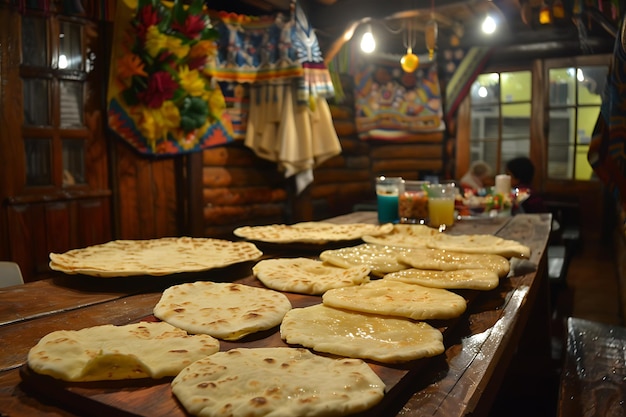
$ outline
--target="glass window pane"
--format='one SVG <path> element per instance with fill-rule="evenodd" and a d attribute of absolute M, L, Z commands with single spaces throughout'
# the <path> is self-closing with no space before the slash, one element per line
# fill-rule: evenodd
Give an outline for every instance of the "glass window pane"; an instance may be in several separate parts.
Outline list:
<path fill-rule="evenodd" d="M 495 169 L 497 165 L 498 149 L 498 140 L 478 140 L 476 141 L 470 141 L 470 161 L 482 160 L 486 162 Z"/>
<path fill-rule="evenodd" d="M 579 144 L 589 144 L 600 112 L 600 107 L 579 107 L 578 115 L 577 142 Z"/>
<path fill-rule="evenodd" d="M 551 110 L 550 115 L 548 138 L 548 143 L 552 145 L 556 145 L 560 146 L 568 144 L 574 144 L 575 136 L 575 131 L 576 109 L 574 108 L 567 109 Z"/>
<path fill-rule="evenodd" d="M 70 186 L 85 183 L 85 157 L 84 140 L 80 139 L 64 139 L 62 142 L 63 178 L 63 186 Z"/>
<path fill-rule="evenodd" d="M 503 139 L 518 138 L 530 138 L 530 118 L 531 106 L 529 102 L 524 104 L 508 104 L 502 106 L 502 135 Z"/>
<path fill-rule="evenodd" d="M 491 103 L 498 103 L 499 97 L 500 97 L 499 92 L 500 87 L 499 84 L 499 73 L 491 73 L 489 74 L 482 74 L 478 76 L 476 80 L 472 85 L 470 92 L 471 101 L 473 105 L 479 105 Z"/>
<path fill-rule="evenodd" d="M 557 106 L 574 105 L 575 80 L 576 70 L 575 68 L 556 68 L 549 70 L 549 83 L 550 87 L 549 94 L 549 102 L 551 106 Z"/>
<path fill-rule="evenodd" d="M 522 71 L 518 72 L 509 72 L 501 74 L 501 101 L 505 103 L 525 101 L 530 101 L 532 93 L 532 77 L 530 71 Z"/>
<path fill-rule="evenodd" d="M 605 66 L 591 66 L 589 67 L 581 67 L 577 69 L 578 91 L 578 103 L 582 105 L 594 104 L 601 105 L 601 95 L 605 87 L 608 68 Z"/>
<path fill-rule="evenodd" d="M 501 152 L 502 158 L 502 162 L 504 165 L 508 161 L 514 158 L 522 156 L 528 156 L 530 153 L 530 137 L 525 138 L 509 139 L 503 139 Z"/>
<path fill-rule="evenodd" d="M 48 81 L 44 79 L 36 79 L 23 79 L 23 100 L 24 124 L 35 126 L 47 126 L 51 125 L 50 119 L 49 102 L 49 94 Z"/>
<path fill-rule="evenodd" d="M 26 161 L 26 184 L 32 186 L 40 186 L 52 184 L 51 165 L 51 141 L 48 139 L 36 139 L 28 138 L 24 140 Z"/>
<path fill-rule="evenodd" d="M 571 179 L 573 170 L 574 156 L 573 152 L 575 148 L 572 146 L 559 146 L 550 144 L 548 147 L 548 162 L 547 169 L 549 178 L 558 179 Z"/>
<path fill-rule="evenodd" d="M 587 157 L 589 146 L 578 146 L 576 149 L 576 157 L 575 180 L 589 180 L 592 178 L 593 172 L 592 168 L 588 161 Z"/>
<path fill-rule="evenodd" d="M 26 65 L 40 67 L 47 67 L 49 62 L 48 56 L 46 20 L 28 16 L 23 16 L 22 21 L 22 63 Z"/>
<path fill-rule="evenodd" d="M 60 125 L 65 128 L 72 127 L 79 127 L 83 126 L 83 83 L 74 81 L 60 81 Z"/>
<path fill-rule="evenodd" d="M 77 24 L 68 22 L 60 22 L 59 45 L 58 65 L 59 69 L 75 69 L 79 70 L 83 69 L 83 60 L 81 34 L 81 26 Z"/>
<path fill-rule="evenodd" d="M 478 106 L 472 107 L 471 114 L 472 122 L 471 139 L 499 138 L 499 106 L 494 105 L 492 106 Z"/>

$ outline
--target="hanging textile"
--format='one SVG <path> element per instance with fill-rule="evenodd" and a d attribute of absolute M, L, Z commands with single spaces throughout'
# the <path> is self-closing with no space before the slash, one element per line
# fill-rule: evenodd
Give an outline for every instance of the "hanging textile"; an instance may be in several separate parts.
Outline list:
<path fill-rule="evenodd" d="M 118 0 L 117 5 L 108 89 L 108 121 L 111 129 L 140 153 L 151 155 L 172 155 L 193 152 L 212 146 L 224 144 L 232 140 L 230 122 L 223 116 L 224 98 L 219 88 L 213 84 L 206 72 L 207 57 L 215 50 L 214 40 L 217 35 L 210 25 L 201 0 L 195 0 L 187 8 L 181 0 L 174 0 L 170 8 L 159 0 Z"/>
<path fill-rule="evenodd" d="M 614 51 L 606 85 L 603 93 L 601 109 L 594 131 L 588 151 L 588 160 L 599 179 L 606 184 L 607 188 L 621 208 L 626 213 L 626 99 L 623 94 L 626 89 L 626 28 L 624 19 L 622 19 L 614 47 Z"/>
<path fill-rule="evenodd" d="M 407 73 L 401 70 L 397 60 L 385 60 L 380 59 L 367 62 L 355 76 L 355 115 L 357 130 L 361 139 L 406 140 L 423 133 L 441 131 L 445 128 L 442 118 L 442 108 L 440 88 L 436 65 L 434 64 L 422 67 L 413 73 Z"/>
<path fill-rule="evenodd" d="M 332 97 L 334 93 L 331 77 L 323 59 L 316 35 L 299 5 L 293 2 L 290 17 L 280 14 L 274 18 L 242 16 L 229 13 L 214 13 L 220 19 L 216 26 L 221 35 L 212 75 L 219 81 L 226 98 L 227 110 L 235 122 L 237 136 L 245 133 L 244 144 L 255 152 L 259 157 L 276 163 L 286 177 L 294 177 L 297 193 L 302 191 L 313 181 L 313 168 L 333 156 L 340 154 L 341 146 L 336 133 L 326 98 Z"/>
<path fill-rule="evenodd" d="M 303 76 L 303 70 L 292 43 L 295 30 L 295 21 L 292 17 L 279 13 L 275 17 L 267 16 L 260 17 L 239 15 L 234 13 L 218 12 L 211 14 L 215 21 L 215 27 L 219 34 L 217 53 L 213 62 L 210 66 L 209 72 L 216 80 L 249 83 L 297 77 Z"/>

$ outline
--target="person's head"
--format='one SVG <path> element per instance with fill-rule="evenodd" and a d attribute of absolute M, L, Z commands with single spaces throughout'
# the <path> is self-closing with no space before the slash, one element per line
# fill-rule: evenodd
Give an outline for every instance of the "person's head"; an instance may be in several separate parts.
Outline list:
<path fill-rule="evenodd" d="M 535 169 L 534 165 L 530 159 L 526 157 L 518 157 L 508 161 L 506 165 L 506 172 L 513 178 L 512 184 L 515 185 L 520 183 L 530 185 L 533 181 Z"/>
<path fill-rule="evenodd" d="M 482 180 L 492 175 L 492 171 L 490 166 L 484 161 L 480 160 L 473 162 L 470 168 L 470 172 L 476 177 Z"/>

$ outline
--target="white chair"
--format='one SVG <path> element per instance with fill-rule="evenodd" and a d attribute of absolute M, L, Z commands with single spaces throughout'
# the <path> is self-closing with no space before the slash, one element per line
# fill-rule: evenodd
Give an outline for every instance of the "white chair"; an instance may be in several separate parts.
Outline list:
<path fill-rule="evenodd" d="M 0 288 L 17 285 L 24 284 L 24 283 L 20 268 L 18 264 L 14 262 L 6 261 L 0 261 Z"/>

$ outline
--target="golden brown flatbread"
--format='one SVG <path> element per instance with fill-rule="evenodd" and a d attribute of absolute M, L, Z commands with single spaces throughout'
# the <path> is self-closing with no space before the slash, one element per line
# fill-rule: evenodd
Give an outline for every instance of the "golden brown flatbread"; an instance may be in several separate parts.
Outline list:
<path fill-rule="evenodd" d="M 365 235 L 377 235 L 387 233 L 391 231 L 393 227 L 391 223 L 379 225 L 365 223 L 337 224 L 326 222 L 302 222 L 291 225 L 281 224 L 277 224 L 262 226 L 246 226 L 235 229 L 233 233 L 237 236 L 245 239 L 271 243 L 300 243 L 323 244 L 331 242 L 356 240 L 361 239 Z"/>
<path fill-rule="evenodd" d="M 251 242 L 234 242 L 218 239 L 181 237 L 144 240 L 117 240 L 106 243 L 73 250 L 60 254 L 50 253 L 50 265 L 51 269 L 70 274 L 82 274 L 100 277 L 112 277 L 142 275 L 164 275 L 185 272 L 197 272 L 258 259 L 263 253 Z"/>

